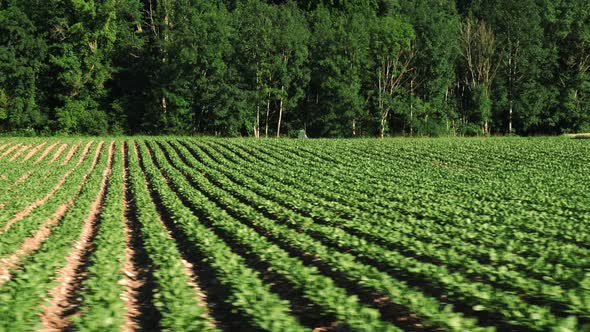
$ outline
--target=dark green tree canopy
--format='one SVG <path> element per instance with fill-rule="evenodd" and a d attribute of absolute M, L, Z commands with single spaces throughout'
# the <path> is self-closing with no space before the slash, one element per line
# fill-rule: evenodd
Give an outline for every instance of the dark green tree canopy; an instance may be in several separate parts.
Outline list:
<path fill-rule="evenodd" d="M 0 128 L 1 132 L 40 134 L 176 133 L 233 136 L 297 136 L 301 129 L 313 137 L 412 135 L 545 134 L 590 131 L 590 4 L 584 0 L 456 0 L 100 0 L 0 0 Z"/>

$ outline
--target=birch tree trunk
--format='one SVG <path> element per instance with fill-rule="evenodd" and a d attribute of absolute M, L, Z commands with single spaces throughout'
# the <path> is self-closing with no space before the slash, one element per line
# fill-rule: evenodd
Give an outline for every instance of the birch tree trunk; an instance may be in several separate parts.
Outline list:
<path fill-rule="evenodd" d="M 510 134 L 511 133 L 513 132 L 513 104 L 512 100 L 510 100 L 509 113 L 509 126 L 508 130 Z"/>
<path fill-rule="evenodd" d="M 384 134 L 385 128 L 386 117 L 382 117 L 381 119 L 380 126 L 380 133 L 379 137 L 382 139 L 384 138 Z"/>
<path fill-rule="evenodd" d="M 260 101 L 259 99 L 261 86 L 260 88 L 259 66 L 259 62 L 257 61 L 256 61 L 256 96 L 255 100 L 256 104 L 256 118 L 254 128 L 254 136 L 257 138 L 261 137 L 260 136 Z"/>
<path fill-rule="evenodd" d="M 410 82 L 410 124 L 410 136 L 414 135 L 413 134 L 413 106 L 414 88 L 414 80 L 413 78 Z"/>
<path fill-rule="evenodd" d="M 256 119 L 253 130 L 254 132 L 254 136 L 257 138 L 261 137 L 260 136 L 259 130 L 260 120 L 260 107 L 261 106 L 257 105 L 256 115 Z"/>
<path fill-rule="evenodd" d="M 265 130 L 265 137 L 268 137 L 269 123 L 270 105 L 270 90 L 267 97 L 266 109 L 266 113 Z"/>
<path fill-rule="evenodd" d="M 167 112 L 167 103 L 166 98 L 163 94 L 161 100 L 161 106 L 164 114 L 168 113 Z"/>
<path fill-rule="evenodd" d="M 165 29 L 163 29 L 162 34 L 165 42 L 168 42 L 169 38 L 168 31 L 168 29 L 170 25 L 168 13 L 166 6 L 163 6 L 165 11 L 164 20 Z M 163 113 L 166 114 L 167 112 L 167 102 L 166 97 L 164 91 L 162 91 L 161 105 L 162 107 Z M 161 47 L 162 57 L 162 63 L 165 64 L 167 63 L 167 53 L 166 49 L 162 48 Z"/>
<path fill-rule="evenodd" d="M 284 90 L 284 86 L 281 86 L 281 93 L 279 109 L 279 115 L 277 128 L 277 132 L 276 137 L 279 138 L 280 136 L 281 124 L 283 112 L 283 105 L 284 95 L 283 97 Z"/>
<path fill-rule="evenodd" d="M 510 52 L 508 59 L 509 75 L 508 79 L 509 79 L 508 85 L 509 85 L 508 89 L 509 101 L 509 111 L 508 128 L 508 132 L 511 133 L 512 131 L 512 105 L 513 107 L 512 98 L 512 69 L 512 55 Z"/>

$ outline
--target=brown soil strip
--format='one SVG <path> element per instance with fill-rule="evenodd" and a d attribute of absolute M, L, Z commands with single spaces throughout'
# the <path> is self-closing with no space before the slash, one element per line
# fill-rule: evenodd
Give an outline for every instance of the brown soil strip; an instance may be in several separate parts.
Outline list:
<path fill-rule="evenodd" d="M 198 279 L 194 272 L 193 273 L 194 268 L 193 264 L 192 264 L 185 259 L 181 257 L 181 261 L 183 265 L 185 272 L 189 278 L 188 284 L 193 288 L 195 296 L 194 298 L 198 300 L 198 305 L 204 308 L 205 312 L 202 316 L 208 318 L 212 318 L 208 308 L 207 302 L 207 298 L 206 296 L 196 282 Z M 171 239 L 172 237 L 170 232 L 167 228 L 166 230 Z M 211 325 L 215 327 L 216 323 L 212 321 Z M 160 220 L 162 224 L 164 223 Z"/>
<path fill-rule="evenodd" d="M 0 230 L 0 234 L 5 232 L 12 227 L 13 224 L 23 219 L 27 216 L 32 213 L 34 209 L 42 205 L 50 199 L 61 187 L 66 180 L 73 171 L 74 170 L 68 170 L 62 177 L 58 182 L 54 188 L 43 197 L 35 201 L 26 207 L 22 210 L 16 213 L 14 217 Z"/>
<path fill-rule="evenodd" d="M 77 166 L 81 165 L 86 157 L 90 148 L 93 143 L 93 141 L 91 141 L 87 143 L 76 165 Z"/>
<path fill-rule="evenodd" d="M 188 283 L 191 288 L 193 288 L 195 296 L 194 298 L 196 299 L 198 304 L 204 308 L 206 313 L 204 317 L 210 317 L 210 315 L 207 304 L 206 300 L 206 296 L 196 282 L 198 279 L 194 272 L 193 273 L 194 268 L 193 264 L 192 264 L 182 257 L 180 258 L 184 268 L 184 270 L 189 279 Z M 160 216 L 158 219 L 162 226 L 165 230 L 169 239 L 174 240 L 170 231 L 164 223 Z"/>
<path fill-rule="evenodd" d="M 4 152 L 0 155 L 0 159 L 3 158 L 11 153 L 22 145 L 22 144 L 19 143 L 9 148 Z"/>
<path fill-rule="evenodd" d="M 37 159 L 34 163 L 35 164 L 36 164 L 42 161 L 51 151 L 54 147 L 58 145 L 58 143 L 56 142 L 47 147 L 43 152 Z"/>
<path fill-rule="evenodd" d="M 334 322 L 330 324 L 330 326 L 317 327 L 312 330 L 312 332 L 346 332 L 350 331 L 349 329 L 345 327 L 341 324 L 337 322 Z"/>
<path fill-rule="evenodd" d="M 0 231 L 0 234 L 7 231 L 15 223 L 23 219 L 31 213 L 36 208 L 40 206 L 46 202 L 60 189 L 63 184 L 73 171 L 73 169 L 67 171 L 58 182 L 54 188 L 42 198 L 33 202 L 15 215 Z M 96 162 L 101 150 L 102 146 L 102 141 L 95 153 L 95 157 L 94 161 Z"/>
<path fill-rule="evenodd" d="M 43 142 L 35 147 L 31 150 L 30 150 L 23 160 L 20 162 L 23 163 L 27 161 L 33 157 L 41 148 L 47 144 L 47 142 Z"/>
<path fill-rule="evenodd" d="M 29 255 L 32 252 L 38 249 L 46 238 L 50 235 L 52 226 L 58 222 L 65 214 L 73 201 L 73 199 L 68 202 L 61 205 L 55 213 L 50 218 L 45 221 L 39 230 L 37 230 L 35 234 L 24 241 L 20 248 L 10 255 L 1 259 L 0 260 L 0 285 L 4 284 L 7 281 L 12 277 L 10 271 L 16 267 L 22 257 Z"/>
<path fill-rule="evenodd" d="M 1 145 L 0 146 L 0 151 L 7 147 L 7 146 L 11 144 L 12 143 L 5 143 Z"/>
<path fill-rule="evenodd" d="M 590 139 L 590 133 L 579 133 L 575 134 L 567 134 L 564 136 L 574 139 Z"/>
<path fill-rule="evenodd" d="M 204 317 L 208 317 L 211 318 L 211 314 L 209 311 L 209 307 L 207 303 L 207 297 L 201 289 L 197 284 L 198 278 L 194 272 L 195 267 L 188 261 L 184 257 L 180 257 L 182 263 L 186 274 L 189 280 L 188 284 L 194 291 L 194 297 L 197 301 L 198 305 L 203 307 L 205 311 Z M 164 229 L 166 233 L 168 238 L 176 242 L 176 239 L 172 235 L 172 233 L 162 218 L 162 212 L 157 206 L 158 214 L 158 220 Z M 138 158 L 141 162 L 141 158 L 137 149 L 137 145 L 134 145 L 134 150 L 136 155 L 138 155 Z M 145 179 L 146 184 L 150 189 L 151 187 L 149 180 Z M 216 325 L 216 322 L 212 320 L 212 325 Z"/>
<path fill-rule="evenodd" d="M 33 172 L 32 170 L 30 171 L 29 171 L 24 174 L 13 183 L 6 188 L 6 190 L 10 190 L 17 185 L 20 184 L 28 179 Z"/>
<path fill-rule="evenodd" d="M 123 269 L 124 278 L 120 283 L 125 287 L 121 299 L 124 301 L 126 310 L 125 319 L 125 323 L 121 327 L 121 331 L 130 332 L 137 330 L 136 320 L 140 315 L 140 310 L 138 302 L 138 290 L 145 284 L 145 280 L 139 278 L 142 274 L 138 270 L 137 254 L 134 249 L 132 235 L 132 231 L 129 218 L 130 209 L 127 194 L 127 183 L 128 179 L 126 166 L 123 172 L 124 180 L 123 186 L 124 228 L 126 241 L 125 258 Z M 126 160 L 125 144 L 121 144 L 121 152 L 123 156 L 122 160 Z"/>
<path fill-rule="evenodd" d="M 57 287 L 49 291 L 50 297 L 49 303 L 43 310 L 41 314 L 41 322 L 43 327 L 37 331 L 51 331 L 62 330 L 68 326 L 70 321 L 68 312 L 77 307 L 72 298 L 74 291 L 80 288 L 87 272 L 82 270 L 88 259 L 88 254 L 92 249 L 93 244 L 92 240 L 95 236 L 98 217 L 102 208 L 104 201 L 108 179 L 111 172 L 114 147 L 115 143 L 112 141 L 109 148 L 107 166 L 103 173 L 103 178 L 99 192 L 95 200 L 92 204 L 88 215 L 85 221 L 79 240 L 75 243 L 72 251 L 66 260 L 67 262 L 65 266 L 59 270 L 56 279 L 59 283 Z"/>
<path fill-rule="evenodd" d="M 13 161 L 15 160 L 30 148 L 31 148 L 31 145 L 25 145 L 10 158 L 9 161 Z"/>
<path fill-rule="evenodd" d="M 123 266 L 125 271 L 133 271 L 136 275 L 130 278 L 133 287 L 128 287 L 121 296 L 122 300 L 133 299 L 133 305 L 137 307 L 137 313 L 134 308 L 127 304 L 127 321 L 122 328 L 124 330 L 131 328 L 136 331 L 149 331 L 153 330 L 158 326 L 161 319 L 161 314 L 156 308 L 154 304 L 154 291 L 157 286 L 154 279 L 153 272 L 153 263 L 145 249 L 144 242 L 142 235 L 142 227 L 140 223 L 137 219 L 136 206 L 134 205 L 133 194 L 128 185 L 129 150 L 127 142 L 124 145 L 125 156 L 124 160 L 125 170 L 125 232 L 128 250 L 126 252 L 129 261 L 133 266 L 133 270 L 127 265 Z"/>
<path fill-rule="evenodd" d="M 52 158 L 49 162 L 49 164 L 51 164 L 55 162 L 67 147 L 69 145 L 65 144 L 62 144 L 58 149 Z"/>
<path fill-rule="evenodd" d="M 81 144 L 80 143 L 76 143 L 78 144 L 73 145 L 69 151 L 61 165 L 62 166 L 66 165 L 71 159 Z"/>
<path fill-rule="evenodd" d="M 26 239 L 23 243 L 20 248 L 10 255 L 4 258 L 0 259 L 1 264 L 0 271 L 0 286 L 11 278 L 10 271 L 16 267 L 22 257 L 29 255 L 32 252 L 38 249 L 45 240 L 51 233 L 51 227 L 61 219 L 73 204 L 75 199 L 83 187 L 88 177 L 96 166 L 101 149 L 99 148 L 103 145 L 100 145 L 95 154 L 93 162 L 84 176 L 81 184 L 78 188 L 77 193 L 67 202 L 61 205 L 53 215 L 44 222 L 34 235 Z"/>

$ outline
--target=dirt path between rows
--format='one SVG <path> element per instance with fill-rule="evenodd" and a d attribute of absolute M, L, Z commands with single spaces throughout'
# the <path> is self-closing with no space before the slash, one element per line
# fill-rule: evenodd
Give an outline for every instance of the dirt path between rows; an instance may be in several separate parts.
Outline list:
<path fill-rule="evenodd" d="M 60 189 L 67 179 L 73 172 L 73 169 L 69 169 L 60 179 L 57 184 L 53 187 L 51 191 L 47 193 L 44 197 L 35 201 L 26 207 L 22 210 L 16 213 L 14 217 L 0 230 L 0 234 L 5 232 L 12 227 L 13 224 L 23 219 L 30 214 L 31 214 L 34 209 L 42 205 L 46 202 Z M 102 145 L 100 145 L 96 152 L 97 156 L 100 152 Z"/>
<path fill-rule="evenodd" d="M 17 185 L 18 185 L 22 183 L 28 179 L 33 172 L 32 170 L 27 172 L 20 177 L 7 187 L 6 190 L 10 190 Z"/>
<path fill-rule="evenodd" d="M 76 166 L 80 166 L 83 162 L 86 156 L 87 155 L 90 148 L 93 143 L 93 141 L 91 141 L 87 143 L 76 165 Z"/>
<path fill-rule="evenodd" d="M 11 144 L 12 143 L 5 143 L 1 145 L 0 146 L 0 151 L 7 147 L 7 146 Z"/>
<path fill-rule="evenodd" d="M 9 148 L 4 152 L 0 155 L 0 159 L 1 159 L 8 155 L 21 146 L 22 144 L 19 143 Z"/>
<path fill-rule="evenodd" d="M 63 166 L 67 165 L 72 158 L 75 153 L 79 147 L 80 147 L 81 143 L 76 143 L 78 144 L 73 145 L 67 154 L 64 160 L 61 164 L 61 166 Z"/>
<path fill-rule="evenodd" d="M 7 223 L 4 226 L 0 231 L 0 235 L 8 230 L 17 222 L 23 219 L 32 213 L 34 209 L 44 204 L 60 189 L 67 179 L 73 172 L 73 170 L 68 170 L 60 179 L 56 185 L 43 197 L 33 202 L 22 210 L 16 213 L 12 219 Z"/>
<path fill-rule="evenodd" d="M 145 281 L 139 279 L 141 271 L 136 268 L 137 264 L 137 254 L 133 247 L 133 243 L 131 226 L 131 222 L 128 217 L 130 212 L 130 204 L 127 197 L 127 186 L 128 176 L 126 166 L 124 166 L 123 174 L 124 178 L 123 189 L 124 228 L 126 245 L 125 252 L 125 260 L 122 269 L 124 276 L 122 283 L 125 288 L 121 298 L 124 302 L 126 310 L 125 319 L 125 323 L 121 326 L 121 330 L 125 332 L 131 332 L 137 330 L 136 320 L 140 313 L 140 307 L 138 303 L 138 290 L 144 285 Z M 121 144 L 121 149 L 123 164 L 126 165 L 126 153 L 125 144 Z"/>
<path fill-rule="evenodd" d="M 68 144 L 62 144 L 55 153 L 53 157 L 50 159 L 49 164 L 51 164 L 55 162 L 66 149 L 68 146 Z"/>
<path fill-rule="evenodd" d="M 46 220 L 40 228 L 35 234 L 24 241 L 20 248 L 7 257 L 0 259 L 1 264 L 0 271 L 0 286 L 11 279 L 11 270 L 14 269 L 21 259 L 39 248 L 44 240 L 49 236 L 51 232 L 50 227 L 60 220 L 69 208 L 70 202 L 67 203 L 62 204 L 54 214 L 50 218 Z"/>
<path fill-rule="evenodd" d="M 184 258 L 181 253 L 180 261 L 181 259 L 185 273 L 188 277 L 189 281 L 188 283 L 190 287 L 194 289 L 194 297 L 197 301 L 198 305 L 202 306 L 205 310 L 205 317 L 211 317 L 208 306 L 207 301 L 207 297 L 201 289 L 197 284 L 198 278 L 194 272 L 194 268 L 192 264 Z M 170 230 L 166 225 L 160 214 L 161 211 L 158 211 L 158 220 L 161 225 L 165 231 L 169 239 L 176 242 Z M 134 152 L 138 157 L 138 159 L 143 158 L 149 158 L 151 156 L 139 157 L 139 152 L 136 145 L 134 145 Z M 151 186 L 149 181 L 144 174 L 144 180 L 149 191 Z M 213 325 L 217 324 L 211 319 Z"/>
<path fill-rule="evenodd" d="M 39 157 L 35 160 L 34 164 L 37 164 L 41 162 L 58 144 L 57 142 L 56 142 L 47 147 Z"/>
<path fill-rule="evenodd" d="M 75 243 L 72 251 L 66 260 L 67 262 L 65 266 L 59 270 L 56 279 L 59 283 L 55 288 L 49 291 L 51 297 L 47 306 L 45 306 L 41 315 L 41 322 L 43 327 L 37 331 L 51 331 L 62 330 L 69 325 L 70 320 L 67 314 L 75 305 L 71 300 L 71 295 L 75 290 L 80 288 L 86 272 L 81 274 L 77 271 L 86 263 L 87 254 L 92 248 L 92 240 L 96 232 L 96 227 L 98 222 L 98 218 L 103 206 L 107 187 L 108 180 L 112 170 L 112 163 L 115 143 L 111 142 L 108 153 L 107 167 L 103 172 L 103 176 L 101 186 L 96 198 L 92 204 L 88 216 L 84 221 L 84 225 L 79 239 Z"/>
<path fill-rule="evenodd" d="M 35 147 L 31 150 L 30 150 L 23 160 L 20 162 L 23 163 L 27 161 L 33 157 L 37 152 L 47 144 L 47 142 L 43 142 Z"/>
<path fill-rule="evenodd" d="M 22 147 L 9 159 L 9 161 L 13 161 L 17 159 L 19 157 L 30 148 L 33 147 L 30 145 L 26 145 Z"/>
<path fill-rule="evenodd" d="M 96 150 L 93 162 L 84 176 L 82 182 L 74 196 L 67 202 L 61 205 L 53 215 L 44 222 L 34 235 L 24 240 L 20 248 L 10 255 L 4 258 L 0 259 L 0 286 L 11 278 L 10 271 L 15 268 L 22 258 L 28 255 L 39 248 L 45 240 L 51 233 L 51 227 L 57 223 L 65 214 L 73 204 L 77 196 L 81 190 L 87 179 L 96 166 L 102 147 L 102 142 Z"/>

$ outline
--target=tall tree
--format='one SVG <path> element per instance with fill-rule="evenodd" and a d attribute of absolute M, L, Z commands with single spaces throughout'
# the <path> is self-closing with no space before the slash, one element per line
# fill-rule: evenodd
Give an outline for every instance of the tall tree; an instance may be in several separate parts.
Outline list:
<path fill-rule="evenodd" d="M 236 61 L 240 88 L 239 95 L 246 107 L 254 111 L 250 119 L 252 132 L 255 137 L 260 137 L 261 113 L 266 108 L 266 116 L 265 123 L 268 128 L 270 113 L 270 104 L 274 86 L 277 78 L 273 69 L 273 56 L 275 51 L 273 43 L 274 33 L 274 21 L 277 14 L 276 7 L 259 1 L 245 1 L 239 5 L 234 13 L 237 33 L 234 46 L 236 50 Z M 264 132 L 268 135 L 268 129 Z"/>
<path fill-rule="evenodd" d="M 475 116 L 470 119 L 479 122 L 482 128 L 483 134 L 489 134 L 489 123 L 492 115 L 491 90 L 493 81 L 498 69 L 500 58 L 497 53 L 495 37 L 493 32 L 482 19 L 478 21 L 471 16 L 466 18 L 465 22 L 462 24 L 461 35 L 462 62 L 465 69 L 462 83 L 467 87 L 471 96 L 472 106 L 475 110 Z"/>
<path fill-rule="evenodd" d="M 57 129 L 64 132 L 84 132 L 96 134 L 106 132 L 108 128 L 108 121 L 103 102 L 107 94 L 106 83 L 111 77 L 114 71 L 111 60 L 117 35 L 116 24 L 116 0 L 98 1 L 73 0 L 69 3 L 57 3 L 50 13 L 56 15 L 56 22 L 51 27 L 49 39 L 51 43 L 50 50 L 49 70 L 46 79 L 56 88 L 55 101 L 55 124 Z"/>
<path fill-rule="evenodd" d="M 410 91 L 409 106 L 412 111 L 416 102 L 421 104 L 424 109 L 421 119 L 412 117 L 409 125 L 412 132 L 414 125 L 420 125 L 425 133 L 433 133 L 440 122 L 444 122 L 448 128 L 448 121 L 456 118 L 452 103 L 449 97 L 455 83 L 455 66 L 459 55 L 460 25 L 460 19 L 454 0 L 416 0 L 416 1 L 401 1 L 401 15 L 413 26 L 416 35 L 415 46 L 415 56 L 412 62 L 411 78 L 408 82 L 408 87 Z"/>
<path fill-rule="evenodd" d="M 476 8 L 476 14 L 490 24 L 494 30 L 498 46 L 502 50 L 503 60 L 497 77 L 499 86 L 496 98 L 496 107 L 500 109 L 499 115 L 506 114 L 498 120 L 508 132 L 514 132 L 516 120 L 521 133 L 533 131 L 541 125 L 539 114 L 551 106 L 551 102 L 554 98 L 553 93 L 542 84 L 541 77 L 546 65 L 548 53 L 543 44 L 543 30 L 541 18 L 543 7 L 534 0 L 513 1 L 507 0 L 495 0 L 493 1 L 480 1 Z"/>
<path fill-rule="evenodd" d="M 289 2 L 285 4 L 275 5 L 264 4 L 259 1 L 245 1 L 239 5 L 234 15 L 237 23 L 237 32 L 235 41 L 237 70 L 240 74 L 242 84 L 241 95 L 254 111 L 253 124 L 253 135 L 258 137 L 261 133 L 261 125 L 264 124 L 263 135 L 268 136 L 271 124 L 271 119 L 276 113 L 276 125 L 275 135 L 280 136 L 285 112 L 294 108 L 302 97 L 308 81 L 309 71 L 307 67 L 309 31 L 303 14 L 295 3 Z"/>
<path fill-rule="evenodd" d="M 38 77 L 45 65 L 47 50 L 47 46 L 34 22 L 28 17 L 23 7 L 19 5 L 17 1 L 13 1 L 0 7 L 0 124 L 7 129 L 12 130 L 29 129 L 40 129 L 46 120 L 41 111 L 39 103 L 42 93 L 38 88 Z"/>
<path fill-rule="evenodd" d="M 310 23 L 312 32 L 311 51 L 311 80 L 305 104 L 306 112 L 304 121 L 313 136 L 354 136 L 359 134 L 360 124 L 365 121 L 370 121 L 370 115 L 368 111 L 366 94 L 363 90 L 363 83 L 366 73 L 370 72 L 369 63 L 370 56 L 369 51 L 370 32 L 369 28 L 376 16 L 375 9 L 368 7 L 357 8 L 353 6 L 340 10 L 332 10 L 320 4 L 310 15 Z"/>
<path fill-rule="evenodd" d="M 556 59 L 552 63 L 551 71 L 546 71 L 543 76 L 545 85 L 554 85 L 559 91 L 559 100 L 550 113 L 543 114 L 543 119 L 548 130 L 556 133 L 574 131 L 583 132 L 590 131 L 590 3 L 582 0 L 572 0 L 570 1 L 544 1 L 546 8 L 543 12 L 546 48 L 550 49 Z"/>
<path fill-rule="evenodd" d="M 234 35 L 230 13 L 222 2 L 205 0 L 192 7 L 190 28 L 177 46 L 180 53 L 180 63 L 183 70 L 187 72 L 187 83 L 191 88 L 191 106 L 192 119 L 191 132 L 204 132 L 217 134 L 224 132 L 228 135 L 238 135 L 240 130 L 239 121 L 232 116 L 234 101 L 233 91 L 229 75 L 231 57 L 233 56 L 232 39 Z"/>
<path fill-rule="evenodd" d="M 275 59 L 275 67 L 273 71 L 276 71 L 277 83 L 275 89 L 279 105 L 277 124 L 276 136 L 280 137 L 282 121 L 284 115 L 284 111 L 291 110 L 296 107 L 300 99 L 302 98 L 309 79 L 309 71 L 307 68 L 307 63 L 309 54 L 308 47 L 310 35 L 305 19 L 302 13 L 292 1 L 287 4 L 280 6 L 275 20 L 274 48 L 278 55 Z"/>
<path fill-rule="evenodd" d="M 384 16 L 375 20 L 371 32 L 371 51 L 374 63 L 374 86 L 376 90 L 375 96 L 377 100 L 377 104 L 379 117 L 379 135 L 382 139 L 385 135 L 386 127 L 390 113 L 396 104 L 395 99 L 403 94 L 400 90 L 403 86 L 404 81 L 410 68 L 410 64 L 413 59 L 411 45 L 414 38 L 414 31 L 410 25 L 393 16 Z"/>
<path fill-rule="evenodd" d="M 117 134 L 127 132 L 133 133 L 143 131 L 142 120 L 146 107 L 146 95 L 149 90 L 148 67 L 146 59 L 147 34 L 143 26 L 144 8 L 141 0 L 119 0 L 116 7 L 117 13 L 117 37 L 112 55 L 112 63 L 114 70 L 112 77 L 106 84 L 109 91 L 107 99 L 104 106 L 107 110 L 109 125 L 109 132 Z"/>

